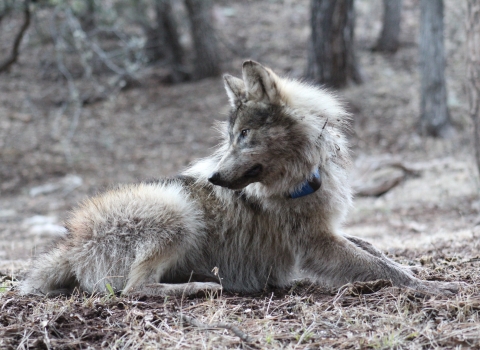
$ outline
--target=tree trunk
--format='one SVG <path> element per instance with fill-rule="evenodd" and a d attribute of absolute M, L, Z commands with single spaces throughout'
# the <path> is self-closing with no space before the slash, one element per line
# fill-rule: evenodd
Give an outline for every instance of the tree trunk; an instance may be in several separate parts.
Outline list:
<path fill-rule="evenodd" d="M 11 65 L 12 65 L 16 62 L 18 58 L 20 53 L 19 51 L 21 42 L 30 24 L 31 20 L 30 0 L 24 0 L 23 6 L 24 8 L 24 19 L 22 24 L 14 40 L 12 49 L 9 57 L 0 62 L 0 73 L 7 71 Z"/>
<path fill-rule="evenodd" d="M 355 21 L 354 4 L 354 0 L 311 0 L 311 37 L 308 51 L 308 63 L 306 76 L 318 83 L 337 88 L 344 87 L 351 80 L 357 83 L 362 83 L 362 78 L 358 69 L 354 49 L 354 25 Z"/>
<path fill-rule="evenodd" d="M 382 29 L 381 34 L 375 47 L 374 48 L 375 51 L 390 52 L 396 52 L 399 47 L 399 41 L 401 18 L 402 0 L 383 0 L 384 13 L 383 18 L 383 25 Z"/>
<path fill-rule="evenodd" d="M 88 32 L 92 30 L 96 27 L 96 21 L 95 17 L 96 7 L 95 0 L 85 0 L 85 9 L 83 13 L 79 16 L 79 20 L 81 24 L 83 31 Z"/>
<path fill-rule="evenodd" d="M 474 138 L 475 156 L 478 170 L 480 175 L 480 0 L 468 0 L 467 21 L 467 72 L 469 83 L 469 100 L 470 114 L 474 123 Z"/>
<path fill-rule="evenodd" d="M 443 0 L 420 0 L 421 9 L 420 32 L 420 64 L 421 86 L 421 102 L 420 133 L 436 137 L 448 137 L 453 131 L 447 106 L 447 95 L 445 77 L 444 73 L 445 67 L 445 58 L 443 36 L 444 29 L 443 20 Z"/>
<path fill-rule="evenodd" d="M 193 75 L 195 79 L 200 79 L 219 75 L 221 71 L 220 64 L 220 58 L 215 31 L 212 25 L 212 4 L 211 0 L 185 0 L 185 2 L 191 24 L 191 32 L 194 45 L 195 57 L 194 68 L 195 70 Z"/>
<path fill-rule="evenodd" d="M 163 35 L 163 43 L 167 49 L 168 57 L 167 56 L 171 72 L 172 83 L 176 83 L 184 81 L 188 79 L 188 75 L 185 70 L 183 64 L 183 58 L 184 54 L 181 46 L 177 29 L 177 24 L 172 9 L 171 0 L 155 0 L 158 29 Z"/>
<path fill-rule="evenodd" d="M 156 26 L 146 28 L 147 40 L 145 48 L 147 59 L 151 62 L 165 61 L 170 69 L 170 80 L 173 84 L 187 80 L 188 76 L 183 66 L 183 58 L 184 54 L 181 46 L 177 29 L 177 25 L 172 7 L 171 0 L 155 0 Z"/>
<path fill-rule="evenodd" d="M 146 58 L 148 62 L 153 63 L 161 61 L 167 57 L 167 49 L 164 40 L 164 34 L 158 27 L 158 20 L 157 25 L 153 26 L 146 23 L 142 24 L 143 29 L 146 37 L 146 41 L 144 47 L 144 51 Z"/>
<path fill-rule="evenodd" d="M 158 26 L 158 30 L 163 31 L 164 33 L 164 41 L 169 49 L 171 55 L 171 59 L 176 63 L 181 64 L 183 60 L 183 50 L 180 44 L 179 35 L 177 29 L 177 24 L 173 13 L 171 4 L 171 0 L 156 0 L 156 11 Z"/>

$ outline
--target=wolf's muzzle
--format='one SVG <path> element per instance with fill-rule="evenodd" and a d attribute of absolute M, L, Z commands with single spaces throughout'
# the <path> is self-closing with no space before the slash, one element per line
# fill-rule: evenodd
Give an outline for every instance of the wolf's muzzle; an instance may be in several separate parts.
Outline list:
<path fill-rule="evenodd" d="M 221 176 L 219 172 L 214 172 L 213 175 L 212 173 L 208 179 L 208 181 L 214 185 L 216 185 L 220 186 L 224 185 L 224 181 L 221 178 Z"/>
<path fill-rule="evenodd" d="M 263 171 L 263 166 L 260 164 L 256 164 L 245 172 L 241 177 L 228 181 L 224 178 L 220 172 L 216 172 L 212 173 L 208 179 L 208 181 L 214 185 L 225 187 L 231 189 L 235 189 L 235 190 L 243 188 L 249 184 L 258 181 Z"/>

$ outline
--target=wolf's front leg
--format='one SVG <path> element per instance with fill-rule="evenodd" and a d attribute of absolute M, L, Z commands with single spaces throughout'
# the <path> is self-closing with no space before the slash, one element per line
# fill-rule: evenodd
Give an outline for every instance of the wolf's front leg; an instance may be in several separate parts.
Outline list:
<path fill-rule="evenodd" d="M 423 281 L 413 276 L 409 268 L 401 265 L 389 259 L 375 248 L 362 240 L 358 240 L 351 237 L 346 238 L 341 236 L 331 235 L 327 241 L 314 245 L 307 249 L 306 259 L 304 260 L 303 269 L 312 273 L 317 281 L 324 285 L 336 288 L 348 283 L 358 281 L 390 280 L 396 286 L 401 286 L 427 293 L 438 294 L 450 294 L 458 292 L 461 284 L 430 281 Z"/>
<path fill-rule="evenodd" d="M 417 273 L 421 271 L 421 267 L 417 266 L 403 266 L 399 264 L 396 263 L 390 259 L 385 256 L 380 250 L 375 247 L 370 243 L 360 238 L 344 234 L 343 233 L 343 237 L 344 237 L 353 243 L 360 248 L 364 250 L 373 255 L 383 259 L 391 263 L 395 264 L 403 269 L 407 269 L 413 272 L 413 273 Z"/>

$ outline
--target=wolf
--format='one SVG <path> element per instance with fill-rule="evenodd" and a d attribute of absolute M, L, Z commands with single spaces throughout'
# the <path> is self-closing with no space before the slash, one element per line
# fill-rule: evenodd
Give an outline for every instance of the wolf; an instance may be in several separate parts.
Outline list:
<path fill-rule="evenodd" d="M 112 289 L 125 295 L 149 295 L 158 296 L 196 293 L 202 290 L 250 293 L 260 291 L 267 287 L 286 287 L 296 279 L 306 278 L 327 288 L 337 288 L 354 281 L 390 280 L 393 285 L 436 294 L 455 294 L 461 285 L 454 282 L 423 281 L 415 277 L 411 269 L 394 262 L 368 242 L 342 233 L 342 225 L 352 201 L 352 194 L 349 178 L 350 154 L 345 132 L 349 124 L 349 115 L 336 97 L 327 90 L 302 82 L 277 76 L 273 71 L 254 61 L 245 61 L 242 68 L 242 79 L 225 74 L 224 83 L 231 109 L 227 122 L 221 125 L 222 141 L 212 156 L 196 162 L 177 177 L 121 186 L 86 201 L 73 212 L 66 225 L 68 233 L 51 250 L 37 258 L 19 289 L 22 294 L 45 294 L 68 293 L 75 289 L 90 293 L 108 293 Z"/>

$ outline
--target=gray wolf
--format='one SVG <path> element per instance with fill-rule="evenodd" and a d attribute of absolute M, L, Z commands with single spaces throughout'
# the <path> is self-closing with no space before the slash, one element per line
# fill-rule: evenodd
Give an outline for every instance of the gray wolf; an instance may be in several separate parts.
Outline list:
<path fill-rule="evenodd" d="M 68 233 L 53 249 L 37 258 L 20 288 L 21 293 L 53 294 L 77 289 L 88 292 L 107 292 L 111 288 L 124 294 L 168 295 L 220 289 L 246 293 L 259 291 L 267 287 L 285 287 L 295 279 L 307 278 L 328 288 L 336 288 L 353 281 L 390 280 L 393 284 L 433 293 L 455 293 L 460 286 L 456 283 L 446 283 L 418 280 L 410 269 L 391 260 L 366 241 L 342 233 L 342 224 L 353 199 L 348 177 L 350 158 L 348 145 L 344 132 L 349 123 L 349 116 L 336 97 L 327 91 L 301 82 L 279 77 L 269 69 L 253 61 L 243 63 L 242 79 L 225 74 L 224 81 L 231 108 L 227 123 L 222 124 L 223 141 L 213 155 L 194 164 L 178 177 L 122 186 L 87 200 L 73 212 L 66 226 Z"/>

